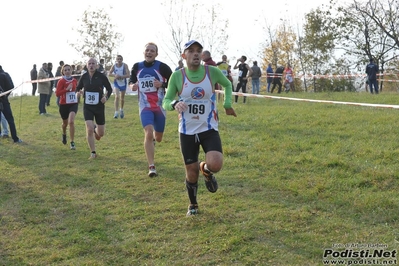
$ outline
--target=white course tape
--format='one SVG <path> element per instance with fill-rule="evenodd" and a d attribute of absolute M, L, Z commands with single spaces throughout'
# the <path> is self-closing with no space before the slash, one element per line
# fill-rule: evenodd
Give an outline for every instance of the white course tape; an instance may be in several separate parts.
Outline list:
<path fill-rule="evenodd" d="M 62 76 L 58 76 L 58 77 L 49 78 L 37 80 L 32 80 L 23 82 L 19 85 L 8 91 L 1 93 L 0 92 L 0 97 L 8 94 L 17 89 L 24 83 L 38 83 L 42 82 L 49 81 L 57 80 L 62 78 Z M 80 76 L 82 76 L 79 74 L 77 75 L 72 75 L 73 77 Z"/>
<path fill-rule="evenodd" d="M 38 83 L 42 82 L 49 81 L 57 80 L 62 78 L 62 76 L 56 76 L 58 77 L 46 78 L 47 79 L 33 80 L 27 81 L 24 83 Z M 81 74 L 75 74 L 70 76 L 74 77 L 77 77 L 83 75 Z"/>
<path fill-rule="evenodd" d="M 300 101 L 306 102 L 325 103 L 336 104 L 351 105 L 360 106 L 371 107 L 386 108 L 399 109 L 399 105 L 377 104 L 364 103 L 348 102 L 335 101 L 321 100 L 307 99 L 295 98 L 276 96 L 266 95 L 254 94 L 246 93 L 232 92 L 232 95 L 243 96 L 254 98 L 262 98 L 279 99 L 283 100 Z M 20 87 L 24 82 L 10 90 L 2 93 L 0 93 L 0 97 L 8 94 Z M 57 78 L 53 78 L 41 80 L 29 81 L 25 82 L 26 83 L 31 83 L 52 80 L 60 79 L 62 77 L 55 77 Z M 224 90 L 216 90 L 216 93 L 224 94 Z M 74 76 L 78 76 L 80 75 L 76 75 Z"/>
<path fill-rule="evenodd" d="M 0 92 L 0 97 L 8 94 L 20 87 L 23 83 L 21 83 L 21 84 L 16 87 L 15 87 L 12 89 L 8 91 L 1 93 Z"/>
<path fill-rule="evenodd" d="M 295 101 L 312 102 L 321 103 L 340 104 L 347 105 L 364 106 L 369 107 L 388 108 L 399 109 L 399 105 L 376 104 L 363 103 L 349 102 L 334 101 L 322 100 L 306 99 L 296 98 L 284 97 L 276 96 L 264 95 L 254 94 L 244 93 L 232 92 L 233 95 L 250 97 L 255 98 L 268 98 L 275 99 L 288 100 Z M 219 93 L 224 94 L 224 91 L 218 90 L 215 92 Z"/>
<path fill-rule="evenodd" d="M 330 74 L 326 75 L 318 74 L 309 74 L 303 75 L 305 74 L 300 74 L 294 77 L 293 75 L 294 80 L 295 79 L 342 79 L 363 78 L 367 78 L 367 74 L 356 74 L 349 73 L 351 74 Z M 376 74 L 378 77 L 378 82 L 399 82 L 399 79 L 384 79 L 384 75 L 388 77 L 393 75 L 398 76 L 397 74 L 393 73 L 382 73 L 380 74 Z M 283 79 L 283 74 L 275 73 L 271 74 L 268 74 L 263 77 L 271 77 L 269 78 L 278 77 L 282 77 Z"/>

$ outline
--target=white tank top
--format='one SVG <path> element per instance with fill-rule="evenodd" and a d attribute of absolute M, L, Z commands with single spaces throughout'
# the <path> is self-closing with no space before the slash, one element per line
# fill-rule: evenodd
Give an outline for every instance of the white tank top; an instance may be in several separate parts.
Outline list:
<path fill-rule="evenodd" d="M 114 67 L 114 74 L 117 75 L 121 76 L 125 75 L 124 68 L 125 64 L 123 63 L 121 67 L 118 67 L 116 64 Z M 115 86 L 117 84 L 119 86 L 126 86 L 127 82 L 125 78 L 114 79 Z"/>
<path fill-rule="evenodd" d="M 211 129 L 218 130 L 218 116 L 216 102 L 216 95 L 210 78 L 208 66 L 205 66 L 205 74 L 203 79 L 197 83 L 191 82 L 186 75 L 185 70 L 181 69 L 183 76 L 183 88 L 179 96 L 179 100 L 183 101 L 188 105 L 188 109 L 179 116 L 179 132 L 188 135 L 194 135 Z"/>

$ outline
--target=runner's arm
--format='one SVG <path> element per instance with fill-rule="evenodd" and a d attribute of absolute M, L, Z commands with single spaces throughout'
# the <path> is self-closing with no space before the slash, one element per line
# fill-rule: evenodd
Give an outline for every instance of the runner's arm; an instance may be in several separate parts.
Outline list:
<path fill-rule="evenodd" d="M 168 85 L 165 96 L 163 100 L 162 106 L 165 110 L 169 110 L 170 111 L 174 110 L 172 103 L 175 99 L 177 94 L 182 90 L 182 71 L 177 71 L 173 72 L 168 83 Z"/>

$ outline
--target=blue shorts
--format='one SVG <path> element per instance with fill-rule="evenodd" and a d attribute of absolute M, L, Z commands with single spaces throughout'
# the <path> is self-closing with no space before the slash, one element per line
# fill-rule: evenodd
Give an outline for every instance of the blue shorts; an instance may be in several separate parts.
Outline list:
<path fill-rule="evenodd" d="M 154 130 L 157 132 L 163 133 L 164 132 L 166 119 L 164 112 L 159 108 L 155 109 L 145 108 L 141 111 L 140 115 L 141 121 L 143 128 L 148 125 L 150 125 L 150 124 L 154 126 Z"/>
<path fill-rule="evenodd" d="M 126 91 L 127 87 L 126 81 L 124 86 L 123 84 L 122 86 L 120 85 L 115 81 L 114 82 L 114 87 L 119 89 L 121 91 Z"/>

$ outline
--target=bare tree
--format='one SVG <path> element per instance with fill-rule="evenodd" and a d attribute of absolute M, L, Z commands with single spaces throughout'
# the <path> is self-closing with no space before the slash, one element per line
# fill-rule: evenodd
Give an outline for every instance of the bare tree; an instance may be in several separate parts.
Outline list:
<path fill-rule="evenodd" d="M 195 15 L 194 10 L 198 8 L 198 3 L 193 3 L 190 7 L 186 2 L 188 1 L 182 0 L 165 0 L 163 4 L 161 4 L 165 6 L 165 20 L 167 25 L 169 29 L 169 36 L 164 36 L 168 41 L 164 42 L 167 49 L 166 53 L 171 60 L 177 59 L 177 61 L 182 53 L 182 48 L 188 40 L 192 39 L 194 30 L 197 26 L 197 20 L 195 20 Z"/>
<path fill-rule="evenodd" d="M 73 30 L 77 31 L 81 38 L 75 42 L 70 44 L 77 52 L 82 54 L 82 56 L 93 57 L 98 59 L 104 58 L 106 64 L 112 64 L 114 55 L 113 52 L 123 40 L 122 34 L 115 31 L 115 25 L 111 23 L 111 18 L 107 12 L 103 9 L 91 9 L 89 6 L 89 9 L 84 11 L 82 18 L 77 21 L 81 22 L 80 26 Z"/>
<path fill-rule="evenodd" d="M 267 33 L 268 38 L 265 43 L 262 58 L 263 56 L 262 63 L 263 61 L 262 66 L 267 66 L 271 62 L 272 66 L 276 67 L 278 66 L 279 52 L 279 45 L 276 39 L 276 32 L 273 30 L 271 25 L 267 24 L 266 25 L 264 29 Z"/>
<path fill-rule="evenodd" d="M 378 52 L 373 55 L 371 52 L 367 54 L 369 59 L 374 58 L 380 66 L 380 73 L 384 75 L 385 69 L 385 64 L 386 64 L 392 61 L 396 63 L 397 56 L 393 50 L 399 49 L 399 37 L 398 33 L 399 21 L 399 3 L 395 0 L 370 0 L 364 3 L 354 0 L 353 5 L 360 14 L 373 22 L 378 29 L 379 37 L 376 45 L 379 49 Z M 382 92 L 383 84 L 383 79 L 380 79 L 380 89 Z M 367 30 L 367 35 L 374 31 Z"/>
<path fill-rule="evenodd" d="M 205 14 L 208 14 L 204 17 L 205 19 L 201 27 L 201 31 L 200 32 L 201 38 L 207 46 L 207 50 L 208 50 L 213 54 L 220 54 L 218 55 L 224 54 L 226 49 L 228 37 L 229 37 L 227 32 L 228 26 L 228 19 L 221 16 L 222 13 L 220 12 L 221 8 L 218 4 L 214 4 L 205 10 Z"/>
<path fill-rule="evenodd" d="M 399 15 L 391 13 L 398 10 L 398 4 L 394 1 L 389 0 L 385 1 L 372 0 L 365 2 L 359 2 L 355 0 L 351 4 L 337 7 L 338 15 L 332 18 L 334 22 L 333 30 L 335 33 L 335 39 L 337 44 L 345 53 L 346 58 L 350 57 L 354 67 L 360 70 L 367 64 L 368 60 L 373 59 L 379 64 L 381 73 L 383 74 L 385 65 L 396 58 L 394 50 L 398 48 L 398 41 L 396 31 L 389 27 L 393 25 L 398 25 L 399 21 Z M 381 80 L 380 85 L 380 90 L 384 86 Z"/>
<path fill-rule="evenodd" d="M 370 0 L 366 2 L 362 2 L 355 0 L 353 2 L 355 7 L 358 12 L 374 21 L 379 28 L 390 38 L 394 41 L 395 45 L 399 48 L 399 36 L 398 32 L 399 22 L 399 4 L 397 0 Z"/>
<path fill-rule="evenodd" d="M 192 39 L 196 39 L 202 43 L 211 53 L 223 53 L 226 49 L 228 37 L 227 33 L 228 23 L 228 19 L 222 16 L 223 13 L 217 13 L 216 10 L 220 10 L 220 8 L 217 4 L 213 4 L 210 6 L 206 6 L 203 4 L 186 0 L 165 0 L 163 4 L 165 8 L 165 21 L 169 28 L 169 32 L 167 32 L 164 38 L 167 49 L 166 53 L 170 60 L 179 60 L 181 56 L 183 47 L 186 42 Z M 197 15 L 201 12 L 201 16 Z"/>

